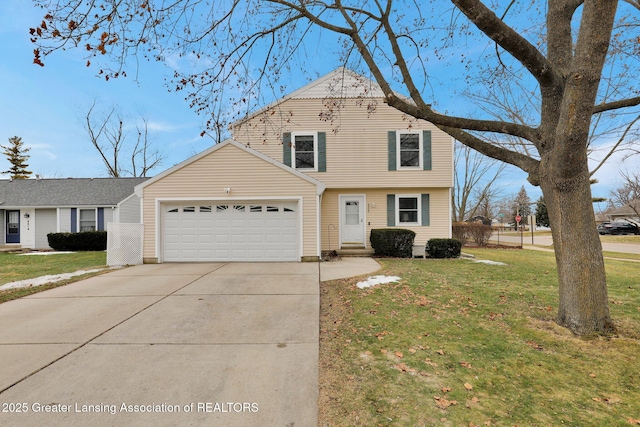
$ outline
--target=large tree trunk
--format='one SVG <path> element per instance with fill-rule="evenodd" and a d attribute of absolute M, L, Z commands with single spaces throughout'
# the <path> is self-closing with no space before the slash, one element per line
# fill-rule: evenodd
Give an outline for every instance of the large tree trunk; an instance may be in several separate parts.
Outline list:
<path fill-rule="evenodd" d="M 614 328 L 609 311 L 606 278 L 601 244 L 596 227 L 588 172 L 586 168 L 576 177 L 568 181 L 560 177 L 557 170 L 542 175 L 546 177 L 540 184 L 547 207 L 552 233 L 558 271 L 559 287 L 559 300 L 557 322 L 578 335 L 605 334 L 613 332 Z"/>

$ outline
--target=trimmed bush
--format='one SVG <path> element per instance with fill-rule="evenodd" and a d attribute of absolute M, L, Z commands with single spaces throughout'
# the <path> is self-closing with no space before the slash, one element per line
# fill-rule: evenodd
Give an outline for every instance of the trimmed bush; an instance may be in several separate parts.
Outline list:
<path fill-rule="evenodd" d="M 65 233 L 50 233 L 47 235 L 49 246 L 57 251 L 102 251 L 106 250 L 107 242 L 107 231 L 93 231 L 91 232 Z"/>
<path fill-rule="evenodd" d="M 403 229 L 389 228 L 391 229 L 373 229 L 371 232 L 370 240 L 376 256 L 388 256 L 393 257 L 408 258 L 412 257 L 413 242 L 416 234 L 413 230 Z"/>
<path fill-rule="evenodd" d="M 459 240 L 455 239 L 437 238 L 433 238 L 428 241 L 427 248 L 427 252 L 431 258 L 457 258 L 460 256 L 462 244 Z"/>

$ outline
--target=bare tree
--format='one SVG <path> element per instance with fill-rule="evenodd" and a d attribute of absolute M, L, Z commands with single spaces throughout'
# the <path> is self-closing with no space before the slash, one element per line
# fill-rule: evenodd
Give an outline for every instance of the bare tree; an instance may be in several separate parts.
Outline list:
<path fill-rule="evenodd" d="M 125 128 L 123 115 L 114 106 L 102 112 L 96 112 L 97 101 L 93 101 L 83 119 L 83 126 L 86 131 L 93 146 L 99 153 L 110 177 L 133 176 L 146 176 L 149 171 L 161 163 L 162 157 L 158 151 L 152 147 L 149 132 L 149 124 L 147 118 L 141 117 L 142 125 L 136 125 L 136 140 L 129 152 L 130 169 L 123 165 L 122 158 L 129 149 L 127 142 L 127 132 Z"/>
<path fill-rule="evenodd" d="M 640 215 L 640 172 L 631 173 L 625 170 L 621 175 L 624 181 L 622 185 L 611 192 L 611 201 L 619 207 L 627 207 L 631 208 L 638 218 Z"/>
<path fill-rule="evenodd" d="M 412 118 L 428 120 L 462 143 L 488 156 L 526 171 L 529 182 L 541 188 L 548 208 L 558 269 L 559 289 L 558 323 L 578 334 L 607 333 L 615 329 L 609 313 L 604 263 L 591 200 L 588 163 L 589 141 L 597 116 L 610 112 L 626 112 L 630 122 L 637 116 L 640 97 L 636 81 L 639 66 L 637 37 L 639 4 L 634 0 L 549 0 L 545 2 L 483 2 L 479 0 L 454 0 L 450 2 L 368 1 L 240 0 L 212 5 L 196 0 L 155 1 L 121 0 L 35 0 L 47 10 L 42 22 L 31 30 L 36 47 L 34 62 L 43 66 L 43 57 L 57 50 L 78 46 L 87 51 L 89 59 L 111 64 L 100 67 L 99 73 L 108 78 L 125 74 L 129 54 L 161 60 L 170 55 L 192 58 L 189 72 L 175 75 L 176 89 L 189 91 L 186 97 L 197 111 L 232 111 L 239 116 L 263 102 L 268 93 L 263 89 L 286 89 L 288 77 L 308 68 L 320 43 L 337 53 L 335 59 L 360 70 L 368 70 L 385 94 L 385 102 Z M 441 112 L 436 109 L 438 98 L 449 96 L 452 90 L 436 93 L 435 81 L 451 79 L 452 84 L 469 86 L 469 92 L 483 92 L 487 88 L 474 86 L 473 75 L 490 72 L 490 81 L 502 81 L 507 73 L 521 80 L 523 89 L 540 97 L 535 120 L 522 123 L 512 119 L 465 115 L 464 103 L 456 103 L 457 112 Z M 433 64 L 463 64 L 459 72 L 438 73 Z M 511 144 L 511 139 L 525 142 L 526 151 Z M 215 116 L 209 125 L 218 129 L 223 123 Z M 238 103 L 223 109 L 230 96 Z"/>
<path fill-rule="evenodd" d="M 454 187 L 452 193 L 452 221 L 457 222 L 464 221 L 478 214 L 480 210 L 484 210 L 486 215 L 491 199 L 495 196 L 494 185 L 500 177 L 505 168 L 506 164 L 485 156 L 462 144 L 456 143 L 455 147 L 454 168 Z"/>

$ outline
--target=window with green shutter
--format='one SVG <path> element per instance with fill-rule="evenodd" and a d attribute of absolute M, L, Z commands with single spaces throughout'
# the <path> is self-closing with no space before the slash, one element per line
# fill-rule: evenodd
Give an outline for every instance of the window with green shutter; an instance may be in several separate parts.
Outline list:
<path fill-rule="evenodd" d="M 398 131 L 388 131 L 388 170 L 391 171 L 407 169 L 412 170 L 418 169 L 427 170 L 432 170 L 431 131 L 426 130 L 420 131 L 414 131 L 400 130 Z"/>
<path fill-rule="evenodd" d="M 430 194 L 387 194 L 387 226 L 430 226 Z"/>
<path fill-rule="evenodd" d="M 283 162 L 296 170 L 326 172 L 326 132 L 320 132 L 315 133 L 309 132 L 295 132 L 293 133 L 285 133 L 283 137 Z"/>

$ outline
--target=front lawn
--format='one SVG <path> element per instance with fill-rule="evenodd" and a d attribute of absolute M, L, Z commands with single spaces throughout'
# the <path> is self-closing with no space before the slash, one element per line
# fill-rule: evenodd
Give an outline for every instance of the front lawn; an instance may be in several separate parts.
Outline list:
<path fill-rule="evenodd" d="M 506 266 L 481 264 L 468 260 L 380 260 L 383 267 L 377 274 L 401 276 L 400 282 L 359 290 L 354 279 L 322 283 L 321 291 L 320 372 L 320 426 L 549 426 L 553 425 L 606 426 L 640 424 L 640 279 L 640 263 L 607 260 L 611 312 L 618 328 L 618 335 L 613 337 L 578 338 L 554 323 L 557 306 L 557 281 L 555 261 L 551 253 L 522 250 L 464 250 L 482 259 L 504 262 Z"/>
<path fill-rule="evenodd" d="M 11 282 L 24 280 L 49 275 L 75 272 L 81 270 L 88 270 L 106 267 L 106 252 L 80 252 L 69 254 L 35 255 L 22 255 L 7 253 L 0 253 L 0 285 Z M 0 291 L 0 302 L 6 301 L 53 287 L 69 283 L 70 279 L 51 285 L 41 286 L 19 289 L 12 289 Z M 78 280 L 86 276 L 78 276 L 70 281 Z"/>

